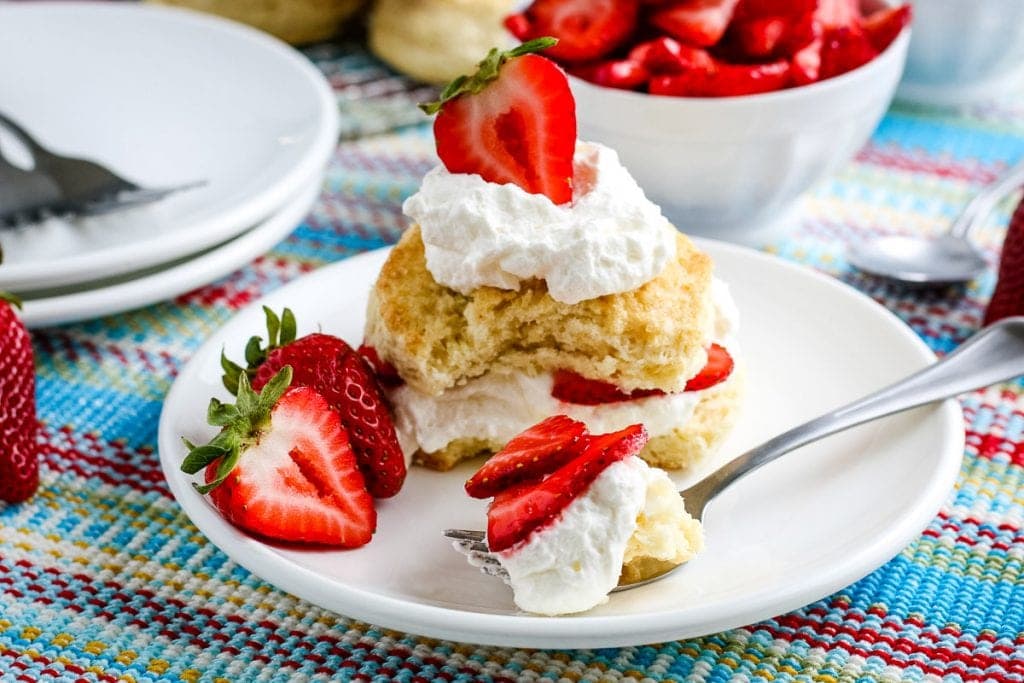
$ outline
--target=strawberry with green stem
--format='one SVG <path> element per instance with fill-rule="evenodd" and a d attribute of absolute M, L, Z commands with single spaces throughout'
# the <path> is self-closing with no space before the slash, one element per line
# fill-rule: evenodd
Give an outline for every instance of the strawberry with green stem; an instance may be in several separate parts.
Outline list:
<path fill-rule="evenodd" d="M 541 37 L 504 52 L 494 48 L 480 63 L 476 73 L 459 77 L 446 87 L 437 101 L 420 105 L 427 114 L 437 114 L 434 125 L 437 154 L 450 173 L 479 174 L 486 181 L 499 184 L 515 184 L 527 192 L 545 195 L 558 205 L 572 201 L 573 158 L 576 142 L 575 102 L 565 74 L 555 63 L 535 53 L 556 44 L 554 39 Z"/>
<path fill-rule="evenodd" d="M 199 445 L 183 440 L 189 451 L 180 468 L 189 475 L 204 471 L 205 483 L 193 485 L 200 494 L 209 495 L 216 508 L 232 523 L 259 536 L 280 540 L 353 547 L 361 546 L 370 541 L 376 527 L 376 512 L 337 412 L 314 388 L 292 385 L 292 367 L 284 366 L 257 394 L 250 386 L 246 373 L 239 374 L 236 404 L 223 403 L 214 397 L 209 404 L 207 421 L 221 430 L 208 444 Z"/>
<path fill-rule="evenodd" d="M 332 335 L 316 333 L 297 338 L 297 324 L 293 312 L 286 307 L 280 316 L 264 306 L 267 331 L 266 342 L 259 335 L 249 338 L 245 348 L 246 368 L 233 362 L 222 351 L 221 362 L 224 386 L 235 394 L 243 378 L 259 391 L 285 366 L 290 366 L 294 373 L 293 384 L 312 387 L 338 412 L 348 435 L 371 494 L 379 498 L 394 496 L 401 489 L 407 473 L 405 459 L 398 441 L 393 421 L 381 387 L 366 360 L 343 340 Z"/>

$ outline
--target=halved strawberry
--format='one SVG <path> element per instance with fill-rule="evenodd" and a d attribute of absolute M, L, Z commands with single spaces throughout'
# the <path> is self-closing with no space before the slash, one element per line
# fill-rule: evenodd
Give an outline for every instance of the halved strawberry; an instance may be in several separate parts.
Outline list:
<path fill-rule="evenodd" d="M 644 389 L 625 392 L 613 384 L 599 380 L 589 379 L 569 370 L 559 370 L 554 373 L 554 384 L 551 392 L 553 397 L 563 402 L 586 405 L 594 405 L 645 398 L 651 396 L 664 395 L 664 391 L 657 389 Z M 687 382 L 684 391 L 697 391 L 709 388 L 727 379 L 734 368 L 734 361 L 726 349 L 714 342 L 707 350 L 708 359 L 701 371 Z"/>
<path fill-rule="evenodd" d="M 558 43 L 549 49 L 548 53 L 552 58 L 573 63 L 592 61 L 607 56 L 623 44 L 633 33 L 637 23 L 638 0 L 536 0 L 520 14 L 512 15 L 506 19 L 505 26 L 519 39 L 524 41 L 549 36 L 558 39 Z"/>
<path fill-rule="evenodd" d="M 825 30 L 834 29 L 859 27 L 861 20 L 863 16 L 860 9 L 860 0 L 818 0 L 815 18 Z"/>
<path fill-rule="evenodd" d="M 795 86 L 805 85 L 819 80 L 821 68 L 823 40 L 818 38 L 798 50 L 791 58 L 791 79 Z"/>
<path fill-rule="evenodd" d="M 897 7 L 884 9 L 874 12 L 863 20 L 863 29 L 872 45 L 880 54 L 893 42 L 903 29 L 912 20 L 912 9 L 909 4 Z"/>
<path fill-rule="evenodd" d="M 293 369 L 293 385 L 315 388 L 339 414 L 346 429 L 371 494 L 380 498 L 393 496 L 402 488 L 406 474 L 405 461 L 384 395 L 372 371 L 359 354 L 341 339 L 328 334 L 316 333 L 296 339 L 296 323 L 293 313 L 287 307 L 279 318 L 270 308 L 264 308 L 267 321 L 268 335 L 266 348 L 258 336 L 251 337 L 245 351 L 248 366 L 245 370 L 222 355 L 225 386 L 234 393 L 241 377 L 251 378 L 251 386 L 258 391 L 286 365 Z"/>
<path fill-rule="evenodd" d="M 878 53 L 869 40 L 867 36 L 859 26 L 826 30 L 824 34 L 821 55 L 820 79 L 824 79 L 840 75 L 864 65 L 876 57 Z"/>
<path fill-rule="evenodd" d="M 785 35 L 789 24 L 785 18 L 777 16 L 769 16 L 749 20 L 735 24 L 731 30 L 738 47 L 746 58 L 753 59 L 767 58 L 775 54 Z"/>
<path fill-rule="evenodd" d="M 563 415 L 555 415 L 529 428 L 512 439 L 497 453 L 491 457 L 465 484 L 466 493 L 475 498 L 488 498 L 516 484 L 536 479 L 552 472 L 579 455 L 585 445 L 586 425 Z"/>
<path fill-rule="evenodd" d="M 698 47 L 708 47 L 718 42 L 725 33 L 739 0 L 684 0 L 655 11 L 649 18 L 650 24 L 680 41 Z"/>
<path fill-rule="evenodd" d="M 718 61 L 712 70 L 700 71 L 694 70 L 675 75 L 654 76 L 649 83 L 650 94 L 698 97 L 740 96 L 774 91 L 787 87 L 790 82 L 790 64 L 786 59 L 764 64 L 730 64 Z"/>
<path fill-rule="evenodd" d="M 485 180 L 495 183 L 513 183 L 530 193 L 543 194 L 559 205 L 572 200 L 573 159 L 576 141 L 575 103 L 564 72 L 549 59 L 530 53 L 554 44 L 552 40 L 538 39 L 503 53 L 494 48 L 481 63 L 476 75 L 456 79 L 443 92 L 439 101 L 421 106 L 427 113 L 438 113 L 434 126 L 437 151 L 446 168 L 453 173 L 479 174 Z"/>
<path fill-rule="evenodd" d="M 708 52 L 702 49 L 683 44 L 668 36 L 662 36 L 657 38 L 637 44 L 629 53 L 627 59 L 642 65 L 652 74 L 675 74 L 691 69 L 704 70 L 714 68 L 714 60 Z"/>
<path fill-rule="evenodd" d="M 496 496 L 488 509 L 487 543 L 490 551 L 497 552 L 511 547 L 551 521 L 592 483 L 609 465 L 640 452 L 648 440 L 648 435 L 643 425 L 633 425 L 618 432 L 591 437 L 584 452 L 564 465 L 540 482 L 522 484 L 503 491 Z"/>
<path fill-rule="evenodd" d="M 651 74 L 641 63 L 628 59 L 606 60 L 572 70 L 574 75 L 601 86 L 621 89 L 632 90 L 645 85 Z"/>
<path fill-rule="evenodd" d="M 739 22 L 757 18 L 774 17 L 796 17 L 815 12 L 818 6 L 818 0 L 740 0 L 734 11 L 734 19 Z"/>
<path fill-rule="evenodd" d="M 318 392 L 309 387 L 289 387 L 292 377 L 290 366 L 276 374 L 258 395 L 250 388 L 246 374 L 239 377 L 237 404 L 224 404 L 213 398 L 207 415 L 210 423 L 223 429 L 210 443 L 199 447 L 186 441 L 190 451 L 180 468 L 191 475 L 205 469 L 205 485 L 193 485 L 202 494 L 209 494 L 214 505 L 231 523 L 260 536 L 281 540 L 354 547 L 366 544 L 376 529 L 376 513 L 338 414 Z"/>

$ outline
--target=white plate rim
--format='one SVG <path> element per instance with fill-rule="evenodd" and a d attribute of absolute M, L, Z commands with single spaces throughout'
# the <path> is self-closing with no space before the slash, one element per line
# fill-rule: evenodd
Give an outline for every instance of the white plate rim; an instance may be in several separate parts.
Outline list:
<path fill-rule="evenodd" d="M 291 65 L 311 89 L 311 94 L 317 101 L 321 123 L 319 131 L 301 160 L 263 191 L 188 228 L 175 230 L 167 234 L 84 254 L 68 256 L 44 263 L 5 263 L 0 270 L 0 286 L 8 289 L 88 283 L 98 271 L 107 276 L 168 262 L 217 244 L 240 234 L 255 223 L 263 220 L 299 192 L 311 175 L 325 167 L 334 152 L 340 129 L 340 116 L 333 91 L 323 74 L 298 51 L 270 35 L 233 21 L 187 9 L 154 5 L 56 0 L 42 0 L 32 3 L 0 4 L 0 17 L 9 12 L 40 13 L 47 16 L 56 11 L 86 11 L 111 14 L 115 19 L 124 12 L 167 17 L 203 28 L 228 33 L 253 44 Z"/>
<path fill-rule="evenodd" d="M 955 483 L 960 470 L 965 437 L 961 407 L 954 398 L 934 406 L 944 423 L 943 452 L 936 455 L 934 474 L 909 513 L 871 545 L 861 549 L 811 585 L 799 584 L 786 591 L 764 590 L 751 593 L 731 603 L 743 603 L 728 611 L 718 604 L 690 610 L 685 624 L 672 619 L 673 614 L 548 617 L 484 614 L 430 605 L 416 604 L 346 586 L 334 585 L 334 595 L 326 596 L 315 589 L 322 576 L 287 561 L 260 542 L 246 535 L 240 542 L 230 537 L 232 527 L 198 496 L 178 473 L 172 457 L 163 455 L 180 444 L 164 409 L 161 414 L 158 436 L 158 452 L 163 473 L 176 500 L 203 534 L 230 558 L 260 578 L 293 595 L 343 616 L 414 634 L 490 646 L 545 649 L 621 647 L 696 637 L 750 624 L 796 609 L 856 582 L 897 555 L 932 521 Z M 807 267 L 737 245 L 706 239 L 694 240 L 707 252 L 726 251 L 745 257 L 768 261 L 778 267 L 797 271 L 820 286 L 834 288 L 894 323 L 893 329 L 921 354 L 922 366 L 935 360 L 934 354 L 920 338 L 895 315 L 864 294 L 846 284 Z M 224 342 L 219 331 L 204 343 L 179 374 L 165 400 L 165 405 L 178 402 L 190 376 L 198 373 L 199 359 L 212 352 L 218 354 Z M 327 278 L 353 259 L 382 261 L 391 247 L 358 254 L 303 277 Z M 291 283 L 271 294 L 284 296 Z M 263 306 L 262 298 L 246 308 Z"/>
<path fill-rule="evenodd" d="M 268 251 L 290 234 L 309 212 L 320 194 L 323 174 L 317 173 L 312 180 L 270 217 L 241 235 L 184 263 L 134 279 L 112 285 L 69 294 L 23 301 L 22 319 L 29 328 L 36 328 L 76 322 L 136 309 L 169 299 L 202 286 L 238 269 Z"/>

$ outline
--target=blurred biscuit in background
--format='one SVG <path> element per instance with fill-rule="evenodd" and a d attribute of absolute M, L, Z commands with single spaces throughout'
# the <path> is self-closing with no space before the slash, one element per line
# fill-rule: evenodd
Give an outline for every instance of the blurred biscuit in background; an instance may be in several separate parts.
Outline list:
<path fill-rule="evenodd" d="M 292 44 L 305 44 L 324 40 L 337 35 L 347 21 L 363 6 L 365 0 L 148 0 L 157 4 L 178 6 L 219 15 L 237 21 L 248 24 L 272 34 Z"/>
<path fill-rule="evenodd" d="M 462 74 L 471 72 L 490 48 L 510 45 L 516 42 L 503 27 L 503 19 L 518 3 L 514 0 L 378 0 L 374 5 L 369 18 L 369 45 L 374 54 L 394 68 L 418 80 L 440 84 L 445 83 Z"/>

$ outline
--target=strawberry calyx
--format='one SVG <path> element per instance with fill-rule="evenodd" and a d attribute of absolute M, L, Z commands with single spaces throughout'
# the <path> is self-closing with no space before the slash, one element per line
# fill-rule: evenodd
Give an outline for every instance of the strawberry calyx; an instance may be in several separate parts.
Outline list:
<path fill-rule="evenodd" d="M 247 373 L 241 372 L 238 376 L 236 392 L 236 404 L 224 403 L 215 397 L 211 399 L 207 413 L 207 424 L 221 427 L 221 431 L 207 444 L 197 445 L 183 437 L 183 442 L 190 451 L 179 468 L 186 474 L 195 474 L 219 459 L 215 478 L 204 485 L 192 483 L 197 492 L 205 495 L 225 481 L 247 448 L 258 443 L 270 423 L 272 409 L 291 384 L 293 372 L 291 366 L 284 366 L 258 393 L 251 388 Z"/>
<path fill-rule="evenodd" d="M 550 37 L 541 37 L 525 42 L 511 50 L 503 51 L 493 47 L 478 65 L 478 70 L 472 75 L 461 75 L 449 83 L 441 93 L 438 100 L 419 104 L 419 108 L 429 115 L 438 113 L 446 103 L 465 94 L 478 94 L 491 82 L 497 78 L 502 65 L 510 59 L 539 52 L 556 44 L 558 39 Z"/>
<path fill-rule="evenodd" d="M 12 293 L 0 291 L 0 301 L 3 301 L 20 310 L 22 309 L 22 305 L 23 303 L 21 299 Z"/>
<path fill-rule="evenodd" d="M 263 346 L 263 338 L 254 334 L 247 342 L 244 353 L 247 366 L 243 367 L 229 359 L 223 349 L 220 361 L 223 372 L 222 381 L 227 390 L 234 395 L 238 394 L 240 378 L 244 375 L 250 385 L 261 365 L 266 361 L 271 351 L 284 346 L 296 340 L 297 324 L 293 313 L 289 308 L 284 308 L 280 317 L 267 306 L 263 306 L 267 329 L 267 344 Z"/>

